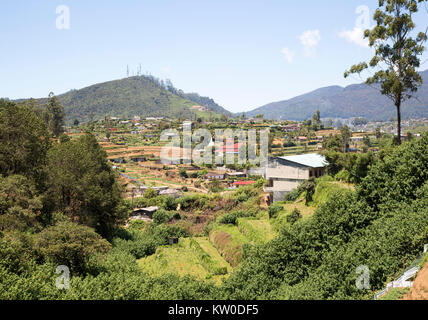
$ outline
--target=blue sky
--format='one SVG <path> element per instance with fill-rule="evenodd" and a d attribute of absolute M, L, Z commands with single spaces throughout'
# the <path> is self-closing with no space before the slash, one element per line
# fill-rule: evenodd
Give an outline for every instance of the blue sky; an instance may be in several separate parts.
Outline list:
<path fill-rule="evenodd" d="M 232 112 L 247 111 L 268 103 L 287 99 L 327 85 L 345 85 L 361 81 L 357 78 L 344 80 L 343 73 L 351 64 L 370 59 L 371 52 L 359 37 L 359 26 L 364 24 L 364 8 L 369 8 L 371 18 L 378 0 L 338 0 L 318 1 L 262 0 L 258 1 L 244 0 L 133 0 L 93 0 L 89 1 L 77 0 L 17 0 L 13 1 L 1 1 L 0 8 L 0 97 L 18 98 L 45 97 L 52 91 L 57 94 L 97 83 L 126 77 L 126 65 L 136 72 L 140 62 L 144 71 L 163 79 L 170 78 L 177 88 L 211 97 Z M 66 5 L 70 10 L 70 28 L 66 30 L 56 28 L 56 7 Z M 417 24 L 426 27 L 428 14 L 424 8 L 415 19 Z M 428 69 L 426 62 L 421 69 Z"/>

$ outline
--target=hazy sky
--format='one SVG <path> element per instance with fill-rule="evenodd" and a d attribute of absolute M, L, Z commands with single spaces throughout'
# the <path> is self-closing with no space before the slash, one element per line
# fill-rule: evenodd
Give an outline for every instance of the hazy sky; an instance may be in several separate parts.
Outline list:
<path fill-rule="evenodd" d="M 170 78 L 177 88 L 211 97 L 227 109 L 234 112 L 250 110 L 270 102 L 287 99 L 323 86 L 361 82 L 358 78 L 344 80 L 343 73 L 351 64 L 370 59 L 371 52 L 362 39 L 360 30 L 367 25 L 366 12 L 371 18 L 378 0 L 312 0 L 302 1 L 280 0 L 180 0 L 102 0 L 38 0 L 10 0 L 0 2 L 0 97 L 18 98 L 45 97 L 52 91 L 56 94 L 98 83 L 125 77 L 127 64 L 134 73 L 141 62 L 143 71 L 163 79 Z M 68 6 L 70 15 L 69 29 L 60 29 L 67 26 L 67 21 L 62 19 L 64 11 L 55 12 L 60 5 Z M 416 19 L 417 25 L 426 27 L 428 14 L 424 7 Z M 421 69 L 428 69 L 427 61 Z"/>

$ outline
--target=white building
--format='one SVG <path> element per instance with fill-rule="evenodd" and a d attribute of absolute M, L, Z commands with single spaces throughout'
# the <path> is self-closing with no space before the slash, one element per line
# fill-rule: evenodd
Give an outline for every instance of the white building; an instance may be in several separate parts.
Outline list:
<path fill-rule="evenodd" d="M 272 201 L 275 202 L 282 201 L 285 195 L 298 187 L 302 183 L 313 177 L 316 178 L 320 177 L 325 174 L 325 170 L 328 164 L 324 156 L 317 154 L 308 154 L 304 155 L 301 155 L 273 158 L 266 169 L 265 176 L 269 183 L 269 187 L 265 187 L 265 192 L 271 193 Z"/>

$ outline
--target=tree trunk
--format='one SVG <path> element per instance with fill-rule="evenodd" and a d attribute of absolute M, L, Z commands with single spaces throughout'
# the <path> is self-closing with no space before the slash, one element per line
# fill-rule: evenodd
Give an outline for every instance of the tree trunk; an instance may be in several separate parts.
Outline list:
<path fill-rule="evenodd" d="M 398 145 L 401 145 L 401 99 L 399 99 L 396 101 L 397 115 L 397 141 Z"/>

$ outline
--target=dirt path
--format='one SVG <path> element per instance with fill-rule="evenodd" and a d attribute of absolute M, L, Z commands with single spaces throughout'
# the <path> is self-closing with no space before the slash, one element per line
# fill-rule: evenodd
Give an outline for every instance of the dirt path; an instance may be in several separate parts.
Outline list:
<path fill-rule="evenodd" d="M 419 272 L 409 293 L 410 294 L 404 295 L 403 300 L 428 300 L 428 264 L 425 264 L 424 268 Z"/>

